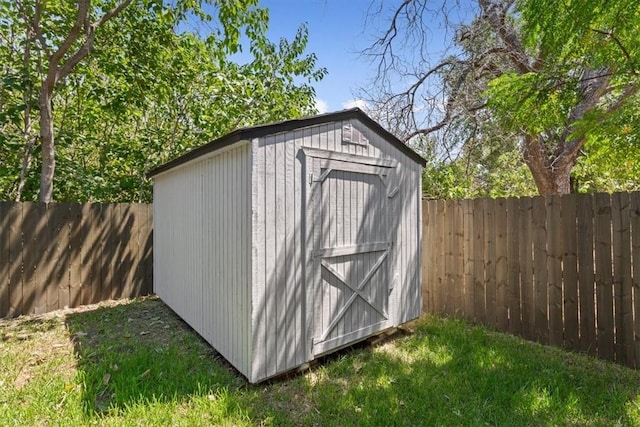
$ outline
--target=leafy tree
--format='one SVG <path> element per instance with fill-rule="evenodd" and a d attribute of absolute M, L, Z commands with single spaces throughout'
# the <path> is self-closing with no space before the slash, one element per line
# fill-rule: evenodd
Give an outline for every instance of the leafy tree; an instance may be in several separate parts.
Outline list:
<path fill-rule="evenodd" d="M 217 1 L 213 4 L 214 17 L 208 15 L 198 1 L 177 1 L 172 8 L 151 0 L 131 2 L 95 32 L 91 53 L 76 65 L 66 78 L 59 80 L 52 97 L 56 158 L 54 195 L 56 199 L 107 201 L 151 201 L 150 186 L 144 175 L 149 169 L 207 141 L 239 127 L 305 115 L 314 110 L 312 82 L 323 77 L 325 70 L 316 68 L 316 56 L 304 54 L 307 41 L 306 27 L 302 26 L 292 41 L 282 40 L 277 45 L 267 39 L 268 13 L 253 0 Z M 15 74 L 25 77 L 12 87 L 0 86 L 0 98 L 9 101 L 0 105 L 0 133 L 0 153 L 7 172 L 0 176 L 0 190 L 9 197 L 33 199 L 37 196 L 40 177 L 36 170 L 43 163 L 39 144 L 33 144 L 33 167 L 20 168 L 19 152 L 26 144 L 18 131 L 23 128 L 25 90 L 21 81 L 38 82 L 38 61 L 26 72 L 11 74 L 2 70 L 5 80 Z M 63 35 L 73 7 L 59 9 L 68 2 L 49 0 L 46 9 L 51 10 L 50 29 L 60 24 Z M 187 17 L 193 22 L 193 14 L 206 22 L 210 32 L 205 36 L 178 30 Z M 244 47 L 250 49 L 252 59 L 246 64 L 233 63 L 229 57 Z M 0 55 L 23 51 L 24 37 L 6 48 L 0 47 Z M 25 26 L 14 19 L 7 19 L 6 24 L 24 31 Z M 19 12 L 13 3 L 6 1 L 7 10 L 18 17 Z M 113 4 L 91 3 L 98 11 Z M 20 192 L 18 183 L 21 168 L 25 178 Z M 30 118 L 38 118 L 38 106 L 30 112 Z M 8 27 L 0 27 L 0 34 L 10 34 Z M 39 129 L 36 124 L 31 130 L 32 140 Z M 246 47 L 241 42 L 241 33 L 249 40 Z M 9 62 L 19 68 L 18 57 Z"/>
<path fill-rule="evenodd" d="M 436 4 L 422 0 L 406 0 L 393 10 L 386 29 L 367 52 L 379 65 L 375 86 L 366 93 L 377 110 L 396 112 L 390 126 L 403 134 L 408 141 L 422 135 L 436 135 L 441 150 L 461 156 L 472 156 L 477 152 L 502 150 L 506 152 L 515 145 L 522 160 L 527 166 L 540 194 L 563 194 L 571 191 L 571 173 L 580 155 L 589 147 L 606 147 L 613 142 L 630 143 L 630 138 L 620 139 L 613 123 L 626 122 L 638 107 L 640 41 L 635 32 L 640 24 L 640 12 L 635 1 L 577 0 L 569 2 L 546 0 L 479 0 L 472 6 L 465 2 Z M 430 27 L 434 16 L 441 17 L 453 44 L 444 55 L 429 53 Z M 417 46 L 416 52 L 406 46 Z"/>
<path fill-rule="evenodd" d="M 38 84 L 39 133 L 42 160 L 41 167 L 40 200 L 46 202 L 52 201 L 53 180 L 55 169 L 55 151 L 52 97 L 57 84 L 68 76 L 73 70 L 89 53 L 93 46 L 97 29 L 116 16 L 131 3 L 131 0 L 123 0 L 115 5 L 105 4 L 91 5 L 91 0 L 78 0 L 76 8 L 64 3 L 56 3 L 49 5 L 43 1 L 35 0 L 31 5 L 22 0 L 15 0 L 15 5 L 25 25 L 25 52 L 23 58 L 28 62 L 31 58 L 31 50 L 33 49 L 38 62 Z M 64 20 L 60 26 L 55 18 L 68 17 L 75 11 L 75 21 Z"/>
<path fill-rule="evenodd" d="M 583 149 L 583 154 L 578 158 L 576 166 L 572 174 L 574 189 L 579 192 L 616 191 L 640 191 L 640 183 L 640 130 L 637 125 L 640 119 L 640 111 L 636 109 L 623 116 L 619 116 L 614 119 L 609 119 L 590 134 Z"/>

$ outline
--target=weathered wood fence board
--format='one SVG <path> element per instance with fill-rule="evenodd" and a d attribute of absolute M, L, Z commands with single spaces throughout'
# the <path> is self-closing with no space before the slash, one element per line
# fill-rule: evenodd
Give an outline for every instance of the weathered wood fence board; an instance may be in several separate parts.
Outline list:
<path fill-rule="evenodd" d="M 0 317 L 11 317 L 23 314 L 39 314 L 63 308 L 95 303 L 104 300 L 144 295 L 152 292 L 152 205 L 134 204 L 85 204 L 21 202 L 0 202 Z"/>
<path fill-rule="evenodd" d="M 630 220 L 632 251 L 631 255 L 632 271 L 632 276 L 630 283 L 632 291 L 633 307 L 633 339 L 633 349 L 636 369 L 640 366 L 640 274 L 640 193 L 630 193 Z"/>
<path fill-rule="evenodd" d="M 424 266 L 425 310 L 455 316 L 459 316 L 543 343 L 579 350 L 632 367 L 640 368 L 640 193 L 615 193 L 609 194 L 553 196 L 545 197 L 424 202 Z"/>

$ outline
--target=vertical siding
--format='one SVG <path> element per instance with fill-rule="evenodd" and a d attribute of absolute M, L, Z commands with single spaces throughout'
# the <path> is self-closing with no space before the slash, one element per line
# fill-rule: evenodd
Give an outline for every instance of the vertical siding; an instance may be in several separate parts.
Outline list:
<path fill-rule="evenodd" d="M 303 270 L 302 264 L 303 224 L 300 219 L 303 207 L 301 203 L 304 183 L 301 159 L 297 155 L 303 139 L 302 130 L 269 136 L 255 140 L 253 144 L 253 171 L 252 175 L 253 197 L 253 236 L 252 240 L 253 266 L 253 297 L 252 304 L 253 353 L 252 381 L 257 381 L 294 368 L 308 361 L 305 352 L 305 294 L 302 286 Z"/>
<path fill-rule="evenodd" d="M 421 167 L 398 149 L 371 131 L 368 135 L 370 146 L 376 147 L 365 155 L 394 159 L 398 162 L 395 179 L 400 187 L 399 192 L 392 199 L 393 213 L 389 225 L 390 233 L 396 233 L 397 238 L 392 256 L 395 267 L 390 272 L 390 278 L 394 283 L 394 287 L 389 297 L 389 307 L 393 321 L 397 325 L 419 317 L 421 310 L 421 219 Z M 358 128 L 357 122 L 353 122 Z"/>
<path fill-rule="evenodd" d="M 309 249 L 307 245 L 306 202 L 308 195 L 308 171 L 304 170 L 304 158 L 299 151 L 302 146 L 372 157 L 392 159 L 398 162 L 394 178 L 401 190 L 389 201 L 393 207 L 386 218 L 381 218 L 373 211 L 364 224 L 357 224 L 349 218 L 344 219 L 345 223 L 340 225 L 344 235 L 331 235 L 332 242 L 338 245 L 363 229 L 370 231 L 386 223 L 390 234 L 395 237 L 395 246 L 389 261 L 392 266 L 386 279 L 394 285 L 389 298 L 389 314 L 394 325 L 419 317 L 421 310 L 420 201 L 421 167 L 403 153 L 356 120 L 351 120 L 351 124 L 363 132 L 370 142 L 367 146 L 343 143 L 341 136 L 343 122 L 329 123 L 257 139 L 252 142 L 252 270 L 253 277 L 251 322 L 253 333 L 251 381 L 258 381 L 299 366 L 310 359 L 308 351 L 309 335 L 313 314 L 310 307 L 306 307 L 305 264 Z M 358 206 L 344 207 L 340 200 L 341 193 L 357 191 L 357 183 L 351 181 L 348 188 L 344 182 L 330 188 L 331 195 L 341 209 L 366 209 L 364 193 Z M 357 301 L 362 305 L 365 316 L 373 315 L 363 302 Z M 344 297 L 336 295 L 337 305 L 344 304 Z M 355 321 L 346 317 L 345 322 Z"/>
<path fill-rule="evenodd" d="M 167 304 L 243 374 L 250 376 L 251 332 L 250 328 L 251 266 L 250 240 L 251 236 L 251 159 L 250 144 L 242 145 L 183 166 L 156 177 L 154 183 L 154 284 L 156 292 Z"/>

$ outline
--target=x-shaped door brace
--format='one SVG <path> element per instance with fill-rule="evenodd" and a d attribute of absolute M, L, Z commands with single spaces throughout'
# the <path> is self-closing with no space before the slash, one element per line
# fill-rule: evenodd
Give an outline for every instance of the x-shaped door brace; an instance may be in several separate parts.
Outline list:
<path fill-rule="evenodd" d="M 358 285 L 357 287 L 352 286 L 344 277 L 325 261 L 321 261 L 321 265 L 323 269 L 348 288 L 353 292 L 350 297 L 331 322 L 320 338 L 314 341 L 319 342 L 324 341 L 343 316 L 344 316 L 357 297 L 359 297 L 387 320 L 388 316 L 383 307 L 379 307 L 365 295 L 361 292 L 367 283 L 368 283 L 384 261 L 388 254 L 388 250 L 385 250 L 370 270 Z"/>

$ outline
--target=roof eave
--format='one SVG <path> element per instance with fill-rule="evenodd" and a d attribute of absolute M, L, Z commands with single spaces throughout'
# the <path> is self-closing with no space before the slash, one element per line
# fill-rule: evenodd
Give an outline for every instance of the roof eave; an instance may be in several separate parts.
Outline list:
<path fill-rule="evenodd" d="M 224 136 L 192 150 L 148 172 L 147 177 L 152 178 L 157 175 L 212 152 L 223 148 L 242 140 L 249 140 L 271 134 L 284 132 L 334 121 L 354 118 L 362 121 L 380 135 L 389 140 L 406 155 L 423 167 L 426 165 L 426 160 L 395 136 L 358 108 L 354 108 L 335 112 L 321 114 L 309 117 L 238 129 Z"/>

